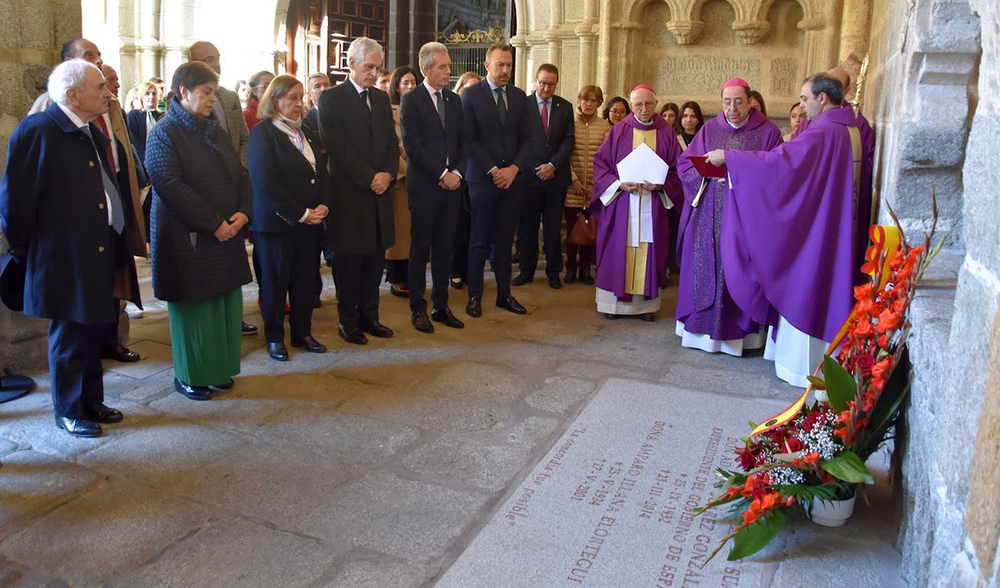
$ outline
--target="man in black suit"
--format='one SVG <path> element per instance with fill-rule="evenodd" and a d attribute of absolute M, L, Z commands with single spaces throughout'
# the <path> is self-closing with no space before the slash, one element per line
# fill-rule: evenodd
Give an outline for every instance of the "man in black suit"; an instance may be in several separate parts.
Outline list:
<path fill-rule="evenodd" d="M 332 248 L 336 257 L 334 272 L 337 294 L 341 337 L 353 344 L 367 344 L 366 332 L 377 337 L 390 338 L 394 332 L 378 321 L 379 286 L 385 261 L 385 250 L 394 244 L 394 228 L 391 186 L 399 167 L 399 148 L 388 95 L 374 87 L 378 69 L 385 58 L 381 46 L 369 37 L 359 37 L 348 47 L 348 63 L 351 73 L 345 82 L 322 93 L 319 100 L 319 125 L 323 144 L 329 156 L 332 194 L 331 214 L 328 219 Z"/>
<path fill-rule="evenodd" d="M 572 104 L 555 94 L 559 74 L 555 65 L 546 63 L 538 67 L 535 82 L 536 91 L 529 96 L 529 103 L 537 108 L 528 108 L 528 115 L 536 124 L 543 140 L 539 143 L 541 148 L 536 157 L 520 214 L 517 248 L 520 254 L 520 274 L 511 282 L 515 287 L 532 282 L 538 261 L 538 232 L 540 218 L 543 229 L 543 239 L 546 262 L 546 273 L 550 287 L 557 289 L 563 287 L 559 277 L 563 267 L 560 231 L 567 188 L 572 182 L 570 159 L 574 147 L 575 124 Z"/>
<path fill-rule="evenodd" d="M 434 328 L 428 319 L 424 297 L 426 286 L 426 265 L 431 254 L 433 288 L 431 296 L 433 305 L 431 319 L 453 328 L 461 328 L 465 325 L 454 316 L 448 306 L 448 289 L 453 239 L 460 203 L 461 171 L 466 165 L 466 155 L 462 128 L 463 114 L 461 101 L 457 95 L 446 89 L 451 73 L 451 60 L 446 47 L 442 43 L 430 42 L 421 47 L 418 60 L 425 79 L 420 87 L 402 96 L 400 111 L 400 121 L 403 144 L 408 157 L 407 185 L 411 224 L 411 239 L 407 281 L 413 324 L 418 331 L 432 333 Z"/>
<path fill-rule="evenodd" d="M 513 65 L 512 48 L 504 43 L 497 43 L 488 48 L 485 64 L 487 78 L 463 91 L 462 96 L 466 142 L 470 153 L 465 176 L 470 186 L 471 225 L 468 278 L 470 298 L 465 312 L 473 317 L 482 316 L 483 275 L 485 261 L 492 245 L 494 255 L 493 264 L 497 285 L 496 306 L 517 314 L 527 314 L 526 310 L 510 293 L 511 269 L 511 249 L 525 186 L 525 176 L 532 159 L 536 138 L 535 127 L 528 113 L 530 105 L 524 92 L 509 83 Z"/>
<path fill-rule="evenodd" d="M 332 87 L 329 77 L 325 74 L 321 72 L 317 72 L 310 75 L 307 79 L 306 89 L 312 106 L 306 112 L 303 119 L 303 125 L 311 130 L 315 133 L 319 133 L 318 108 L 320 95 L 326 90 Z"/>
<path fill-rule="evenodd" d="M 13 254 L 25 266 L 24 313 L 51 320 L 49 335 L 49 360 L 56 425 L 74 436 L 95 437 L 103 433 L 100 423 L 121 422 L 122 413 L 105 405 L 99 344 L 108 326 L 117 320 L 116 297 L 140 304 L 134 261 L 126 243 L 141 239 L 139 221 L 132 201 L 121 194 L 106 154 L 110 142 L 93 121 L 108 111 L 111 95 L 101 71 L 92 64 L 75 58 L 56 66 L 49 78 L 48 89 L 54 105 L 21 121 L 10 139 L 7 168 L 0 186 L 0 217 Z"/>

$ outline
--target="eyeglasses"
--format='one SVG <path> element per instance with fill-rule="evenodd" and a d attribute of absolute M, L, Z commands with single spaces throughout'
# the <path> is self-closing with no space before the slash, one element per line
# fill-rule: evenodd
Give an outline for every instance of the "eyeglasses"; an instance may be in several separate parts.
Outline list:
<path fill-rule="evenodd" d="M 546 87 L 556 87 L 557 83 L 558 82 L 548 82 L 544 81 L 536 80 L 536 84 L 537 86 Z"/>

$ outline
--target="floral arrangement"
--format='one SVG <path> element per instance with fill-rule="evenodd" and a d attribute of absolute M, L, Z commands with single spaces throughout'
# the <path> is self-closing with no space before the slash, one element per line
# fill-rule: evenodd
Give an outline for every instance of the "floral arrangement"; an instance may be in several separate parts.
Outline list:
<path fill-rule="evenodd" d="M 924 234 L 924 244 L 908 247 L 900 227 L 871 226 L 872 245 L 868 250 L 862 271 L 874 278 L 853 290 L 856 304 L 832 348 L 841 345 L 835 358 L 826 356 L 821 367 L 823 378 L 810 377 L 811 385 L 795 405 L 777 417 L 755 428 L 736 453 L 740 471 L 719 470 L 721 494 L 695 512 L 700 513 L 722 505 L 731 504 L 732 529 L 712 554 L 712 558 L 731 538 L 734 542 L 727 559 L 737 560 L 757 552 L 770 542 L 787 522 L 788 510 L 801 503 L 808 513 L 815 500 L 832 501 L 852 498 L 857 483 L 874 484 L 873 478 L 864 463 L 890 435 L 900 417 L 900 408 L 908 388 L 908 361 L 904 346 L 910 329 L 908 314 L 913 295 L 927 265 L 942 245 L 930 248 L 938 215 L 935 203 L 932 228 Z M 805 401 L 811 389 L 816 391 L 817 402 L 808 406 Z"/>

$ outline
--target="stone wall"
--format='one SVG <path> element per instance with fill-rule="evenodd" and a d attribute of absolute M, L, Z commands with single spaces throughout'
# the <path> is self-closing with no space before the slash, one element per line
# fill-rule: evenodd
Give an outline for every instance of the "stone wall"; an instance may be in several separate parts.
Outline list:
<path fill-rule="evenodd" d="M 61 46 L 65 41 L 81 35 L 81 10 L 79 0 L 6 0 L 0 3 L 0 76 L 8 82 L 0 86 L 0 159 L 0 169 L 5 169 L 8 141 L 16 125 L 25 114 L 38 94 L 44 91 L 49 71 L 58 62 Z M 15 371 L 34 371 L 46 365 L 47 322 L 11 312 L 0 304 L 0 368 L 7 367 Z M 0 234 L 0 253 L 7 250 L 7 243 Z"/>
<path fill-rule="evenodd" d="M 899 215 L 911 241 L 917 240 L 929 217 L 931 192 L 935 189 L 942 215 L 938 230 L 947 236 L 948 250 L 934 262 L 931 278 L 914 304 L 914 329 L 911 341 L 914 376 L 904 434 L 901 487 L 903 518 L 900 536 L 906 579 L 912 586 L 997 586 L 997 553 L 1000 518 L 996 489 L 1000 476 L 1000 403 L 991 391 L 999 383 L 1000 327 L 997 314 L 1000 291 L 1000 220 L 996 213 L 996 186 L 1000 184 L 1000 157 L 994 144 L 1000 125 L 1000 10 L 994 0 L 895 0 L 876 4 L 872 17 L 874 52 L 872 83 L 865 95 L 868 102 L 875 104 L 875 124 L 879 134 L 878 189 Z"/>

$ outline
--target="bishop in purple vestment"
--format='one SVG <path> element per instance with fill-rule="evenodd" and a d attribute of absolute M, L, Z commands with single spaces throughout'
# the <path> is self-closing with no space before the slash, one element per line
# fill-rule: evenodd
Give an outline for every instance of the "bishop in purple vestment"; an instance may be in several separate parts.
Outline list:
<path fill-rule="evenodd" d="M 856 124 L 852 110 L 841 108 L 844 93 L 840 82 L 822 73 L 807 79 L 802 88 L 802 105 L 812 123 L 804 134 L 770 151 L 712 151 L 707 154 L 712 164 L 726 164 L 733 185 L 731 205 L 749 256 L 748 264 L 726 264 L 727 254 L 723 252 L 729 290 L 737 305 L 753 317 L 761 316 L 771 304 L 780 315 L 771 352 L 765 349 L 765 357 L 775 358 L 777 376 L 803 388 L 822 358 L 826 342 L 832 341 L 852 308 L 852 290 L 854 273 L 856 214 L 855 165 L 849 128 Z"/>
<path fill-rule="evenodd" d="M 682 346 L 738 356 L 745 350 L 764 347 L 763 324 L 776 322 L 777 315 L 768 304 L 763 314 L 755 317 L 734 302 L 727 286 L 730 264 L 750 265 L 750 257 L 741 234 L 738 219 L 731 205 L 732 195 L 729 183 L 702 177 L 690 162 L 689 155 L 703 155 L 713 149 L 769 151 L 783 142 L 780 129 L 749 104 L 749 85 L 744 81 L 734 77 L 722 89 L 722 108 L 717 117 L 705 123 L 678 161 L 678 172 L 684 187 L 685 202 L 681 207 L 680 233 L 677 246 L 680 263 L 680 276 L 675 331 L 682 339 Z M 741 269 L 735 275 L 747 273 Z"/>
<path fill-rule="evenodd" d="M 639 85 L 630 94 L 633 113 L 614 126 L 594 157 L 594 188 L 590 210 L 598 221 L 596 252 L 597 309 L 611 319 L 623 315 L 639 315 L 643 320 L 652 321 L 660 305 L 659 290 L 667 284 L 670 230 L 667 209 L 684 201 L 676 166 L 681 150 L 672 127 L 655 112 L 657 101 L 651 86 Z M 645 143 L 670 167 L 663 185 L 646 185 L 620 181 L 616 165 L 641 144 Z"/>

